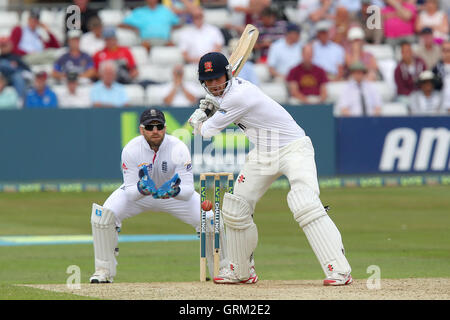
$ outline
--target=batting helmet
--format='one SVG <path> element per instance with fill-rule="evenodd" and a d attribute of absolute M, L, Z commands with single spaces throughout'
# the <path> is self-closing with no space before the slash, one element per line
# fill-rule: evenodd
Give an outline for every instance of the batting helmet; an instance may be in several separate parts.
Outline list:
<path fill-rule="evenodd" d="M 211 52 L 202 56 L 199 62 L 198 71 L 199 80 L 202 81 L 214 79 L 218 78 L 225 74 L 227 76 L 227 80 L 231 80 L 231 67 L 226 57 L 222 53 L 216 52 Z"/>

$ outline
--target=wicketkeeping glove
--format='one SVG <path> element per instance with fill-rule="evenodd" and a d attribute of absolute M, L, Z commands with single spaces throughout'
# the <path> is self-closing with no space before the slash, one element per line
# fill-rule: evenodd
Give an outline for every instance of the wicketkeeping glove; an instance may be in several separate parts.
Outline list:
<path fill-rule="evenodd" d="M 166 199 L 177 196 L 181 190 L 179 186 L 180 182 L 181 184 L 181 180 L 179 177 L 177 172 L 170 180 L 166 182 L 159 188 L 158 189 L 154 195 L 153 193 L 153 198 L 158 199 Z"/>
<path fill-rule="evenodd" d="M 150 177 L 148 173 L 148 169 L 146 165 L 142 165 L 140 168 L 139 173 L 140 180 L 138 181 L 137 186 L 139 192 L 144 195 L 153 195 L 155 194 L 157 190 L 154 182 Z"/>

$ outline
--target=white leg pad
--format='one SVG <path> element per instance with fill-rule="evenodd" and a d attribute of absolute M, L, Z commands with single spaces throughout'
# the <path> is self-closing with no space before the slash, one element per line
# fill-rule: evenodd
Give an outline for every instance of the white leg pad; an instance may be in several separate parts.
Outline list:
<path fill-rule="evenodd" d="M 317 194 L 312 189 L 306 188 L 298 188 L 288 192 L 288 204 L 296 220 L 304 232 L 325 274 L 329 275 L 334 272 L 343 273 L 349 273 L 351 268 L 344 254 L 344 249 L 340 233 L 335 225 L 326 212 Z"/>
<path fill-rule="evenodd" d="M 245 199 L 230 193 L 226 193 L 224 197 L 222 209 L 223 219 L 226 226 L 227 250 L 228 258 L 235 268 L 234 271 L 240 279 L 248 279 L 250 276 L 250 260 L 253 252 L 256 248 L 258 240 L 257 228 L 253 221 L 252 215 L 253 211 L 250 205 Z"/>
<path fill-rule="evenodd" d="M 99 205 L 94 203 L 92 207 L 91 221 L 94 247 L 95 265 L 96 270 L 99 269 L 104 269 L 108 270 L 111 277 L 116 276 L 116 268 L 117 262 L 115 256 L 115 249 L 118 243 L 118 233 L 116 229 L 115 216 L 112 211 Z"/>

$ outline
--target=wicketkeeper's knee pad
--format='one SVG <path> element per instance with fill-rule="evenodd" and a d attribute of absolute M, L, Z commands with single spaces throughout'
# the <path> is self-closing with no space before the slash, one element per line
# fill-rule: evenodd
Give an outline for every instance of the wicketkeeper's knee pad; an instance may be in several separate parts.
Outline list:
<path fill-rule="evenodd" d="M 92 207 L 91 221 L 93 238 L 95 262 L 95 267 L 105 269 L 109 271 L 111 277 L 114 277 L 116 273 L 116 267 L 117 263 L 115 257 L 117 253 L 116 250 L 118 242 L 118 233 L 116 229 L 115 216 L 111 210 L 94 203 Z"/>
<path fill-rule="evenodd" d="M 289 192 L 287 197 L 288 205 L 290 209 L 294 216 L 294 218 L 299 224 L 302 229 L 304 227 L 313 221 L 327 214 L 319 198 L 318 194 L 311 189 L 312 188 L 304 187 L 300 188 L 293 189 Z"/>
<path fill-rule="evenodd" d="M 251 256 L 257 245 L 258 237 L 257 228 L 253 221 L 252 215 L 253 213 L 253 209 L 249 203 L 243 198 L 234 194 L 226 193 L 224 197 L 222 209 L 222 214 L 224 222 L 227 227 L 226 231 L 227 239 L 227 248 L 228 258 L 234 265 L 235 271 L 240 279 L 247 279 L 250 275 L 250 262 Z"/>

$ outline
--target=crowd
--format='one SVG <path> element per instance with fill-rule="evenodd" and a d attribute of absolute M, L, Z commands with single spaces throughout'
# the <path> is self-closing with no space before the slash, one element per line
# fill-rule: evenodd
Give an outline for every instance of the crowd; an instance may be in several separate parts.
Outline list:
<path fill-rule="evenodd" d="M 102 20 L 98 10 L 90 9 L 89 0 L 74 0 L 81 10 L 81 28 L 73 29 L 64 24 L 64 42 L 56 37 L 51 29 L 41 21 L 39 9 L 30 10 L 26 23 L 15 26 L 7 37 L 0 37 L 0 108 L 65 108 L 122 107 L 134 104 L 126 88 L 130 85 L 138 85 L 144 89 L 157 85 L 161 101 L 147 101 L 146 105 L 162 103 L 167 106 L 193 106 L 205 93 L 193 74 L 186 76 L 185 66 L 197 64 L 202 55 L 210 51 L 219 51 L 229 54 L 247 23 L 251 23 L 258 27 L 260 34 L 252 55 L 239 76 L 259 85 L 263 82 L 277 83 L 286 90 L 290 104 L 318 104 L 331 101 L 328 89 L 333 84 L 342 84 L 342 90 L 334 100 L 336 114 L 341 116 L 382 115 L 385 102 L 376 83 L 392 81 L 396 92 L 391 102 L 402 103 L 412 115 L 450 114 L 450 32 L 449 27 L 450 1 L 437 0 L 298 0 L 298 6 L 288 12 L 279 2 L 268 0 L 235 0 L 221 1 L 177 0 L 146 0 L 145 5 L 128 10 L 121 22 L 114 26 Z M 155 81 L 159 75 L 148 76 L 130 47 L 121 43 L 118 34 L 122 29 L 133 33 L 139 40 L 139 45 L 148 57 L 158 47 L 177 47 L 181 53 L 181 61 L 170 66 L 170 81 Z M 228 10 L 229 20 L 219 24 L 205 22 L 205 6 L 215 2 Z M 389 50 L 394 54 L 390 59 L 395 65 L 387 73 L 381 56 L 369 48 Z M 51 72 L 35 69 L 42 65 L 51 65 Z M 264 79 L 259 78 L 261 68 L 268 70 Z"/>

